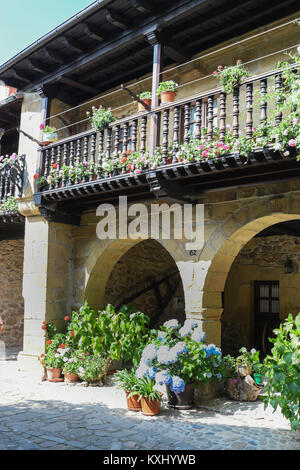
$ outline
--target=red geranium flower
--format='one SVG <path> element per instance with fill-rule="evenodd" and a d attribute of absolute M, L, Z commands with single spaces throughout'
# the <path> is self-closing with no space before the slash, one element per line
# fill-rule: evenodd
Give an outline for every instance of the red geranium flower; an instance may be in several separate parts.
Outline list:
<path fill-rule="evenodd" d="M 36 180 L 39 178 L 39 174 L 37 172 L 36 175 L 35 173 L 33 177 L 35 181 Z"/>
<path fill-rule="evenodd" d="M 127 160 L 127 158 L 125 157 L 122 158 L 122 163 L 125 163 Z"/>
<path fill-rule="evenodd" d="M 70 321 L 70 316 L 68 315 L 67 314 L 64 318 L 65 321 Z"/>
<path fill-rule="evenodd" d="M 46 324 L 45 326 L 44 324 L 42 327 L 43 330 L 46 330 L 47 328 Z"/>
<path fill-rule="evenodd" d="M 52 344 L 52 340 L 50 340 L 46 341 L 46 343 L 47 345 L 51 345 Z"/>
<path fill-rule="evenodd" d="M 74 331 L 71 331 L 70 334 L 71 337 L 74 337 L 75 335 Z"/>
<path fill-rule="evenodd" d="M 65 349 L 65 343 L 64 345 L 63 343 L 59 345 L 60 350 L 61 349 Z"/>
<path fill-rule="evenodd" d="M 54 169 L 57 169 L 58 165 L 57 163 L 54 163 L 53 166 Z"/>

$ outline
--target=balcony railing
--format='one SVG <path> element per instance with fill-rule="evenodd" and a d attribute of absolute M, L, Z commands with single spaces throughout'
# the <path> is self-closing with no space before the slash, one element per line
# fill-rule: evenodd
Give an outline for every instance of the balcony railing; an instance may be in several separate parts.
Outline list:
<path fill-rule="evenodd" d="M 2 222 L 23 222 L 23 217 L 18 212 L 18 205 L 17 201 L 22 195 L 24 179 L 25 155 L 18 156 L 14 153 L 12 156 L 2 157 L 2 161 L 0 163 L 0 196 L 1 200 L 0 211 L 0 217 Z"/>
<path fill-rule="evenodd" d="M 275 78 L 275 90 L 282 89 L 282 77 L 278 70 L 247 79 L 241 86 L 235 88 L 233 95 L 226 95 L 220 87 L 160 106 L 111 123 L 106 130 L 97 131 L 91 130 L 60 141 L 41 149 L 43 163 L 40 176 L 40 191 L 51 190 L 127 174 L 132 175 L 154 168 L 169 166 L 179 166 L 184 159 L 177 153 L 181 143 L 188 145 L 193 138 L 213 143 L 217 129 L 220 149 L 225 142 L 229 126 L 233 140 L 237 140 L 242 134 L 252 140 L 253 129 L 266 121 L 269 112 L 276 103 L 265 100 L 270 80 Z M 150 123 L 154 116 L 158 117 L 158 136 L 155 155 L 149 155 L 148 151 L 150 140 Z M 274 126 L 279 125 L 283 117 L 279 113 L 274 120 Z M 195 160 L 208 161 L 208 156 L 199 155 Z M 222 148 L 221 157 L 223 161 L 226 154 Z M 132 159 L 132 155 L 138 159 L 135 163 Z M 254 99 L 257 95 L 261 99 Z"/>

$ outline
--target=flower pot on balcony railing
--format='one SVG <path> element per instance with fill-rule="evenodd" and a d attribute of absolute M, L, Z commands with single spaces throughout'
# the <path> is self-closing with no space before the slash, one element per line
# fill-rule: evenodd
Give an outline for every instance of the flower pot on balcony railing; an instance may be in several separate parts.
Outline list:
<path fill-rule="evenodd" d="M 157 95 L 160 96 L 161 102 L 161 104 L 169 103 L 174 102 L 176 95 L 178 84 L 172 81 L 167 81 L 165 82 L 161 82 L 158 87 L 157 91 Z"/>
<path fill-rule="evenodd" d="M 44 146 L 46 146 L 57 141 L 57 133 L 55 128 L 52 128 L 48 126 L 44 126 L 44 124 L 41 124 L 40 128 L 42 131 L 43 135 L 43 139 L 41 143 Z"/>
<path fill-rule="evenodd" d="M 144 103 L 150 107 L 151 107 L 152 99 L 152 93 L 150 92 L 142 92 L 139 96 L 140 100 Z M 138 102 L 138 112 L 142 112 L 147 111 L 146 107 L 145 106 L 144 107 L 142 103 Z"/>

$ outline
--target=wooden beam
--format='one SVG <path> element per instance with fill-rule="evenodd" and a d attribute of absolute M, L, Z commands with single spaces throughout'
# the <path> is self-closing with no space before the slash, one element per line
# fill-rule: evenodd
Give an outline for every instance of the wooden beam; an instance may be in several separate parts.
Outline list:
<path fill-rule="evenodd" d="M 131 29 L 129 25 L 128 21 L 127 21 L 115 11 L 111 9 L 107 9 L 106 11 L 105 9 L 105 15 L 106 19 L 108 22 L 116 27 L 125 31 L 129 29 Z"/>
<path fill-rule="evenodd" d="M 63 76 L 59 76 L 61 77 L 58 77 L 58 81 L 62 82 L 72 87 L 80 89 L 89 93 L 92 93 L 97 94 L 98 90 L 96 88 L 92 87 L 89 86 L 76 81 Z"/>
<path fill-rule="evenodd" d="M 32 69 L 33 70 L 36 72 L 44 74 L 48 74 L 50 72 L 49 68 L 45 67 L 45 66 L 35 59 L 31 58 L 29 58 L 28 57 L 27 62 Z"/>
<path fill-rule="evenodd" d="M 57 62 L 59 64 L 65 64 L 66 60 L 67 59 L 62 58 L 58 52 L 56 51 L 47 47 L 44 49 L 43 50 L 44 55 L 45 53 L 45 57 L 51 61 Z"/>
<path fill-rule="evenodd" d="M 26 83 L 31 83 L 31 80 L 26 77 L 25 77 L 18 72 L 13 68 L 8 72 L 10 72 L 10 76 L 13 76 L 11 77 L 20 81 L 22 81 Z"/>
<path fill-rule="evenodd" d="M 71 38 L 64 36 L 62 36 L 61 39 L 66 46 L 70 48 L 76 52 L 80 54 L 82 54 L 84 51 L 83 47 L 79 44 L 79 42 Z"/>
<path fill-rule="evenodd" d="M 190 59 L 191 55 L 178 41 L 173 38 L 168 30 L 164 29 L 160 34 L 161 40 L 162 41 L 164 45 L 165 53 L 172 59 L 176 62 L 184 62 Z"/>
<path fill-rule="evenodd" d="M 154 4 L 153 0 L 150 2 L 146 0 L 131 0 L 130 2 L 132 7 L 141 12 L 145 14 L 154 14 L 157 9 L 157 8 Z"/>
<path fill-rule="evenodd" d="M 101 33 L 95 25 L 85 23 L 84 26 L 84 30 L 85 34 L 89 36 L 91 38 L 97 41 L 102 42 L 106 40 L 105 35 Z"/>

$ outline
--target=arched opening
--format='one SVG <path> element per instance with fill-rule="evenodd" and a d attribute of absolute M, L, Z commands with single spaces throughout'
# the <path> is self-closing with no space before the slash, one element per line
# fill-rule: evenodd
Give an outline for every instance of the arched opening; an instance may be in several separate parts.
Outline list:
<path fill-rule="evenodd" d="M 151 327 L 157 327 L 170 318 L 176 318 L 182 323 L 185 318 L 185 309 L 183 285 L 179 271 L 175 261 L 168 250 L 158 241 L 150 239 L 142 241 L 122 240 L 113 241 L 99 256 L 91 271 L 86 289 L 85 297 L 93 308 L 99 309 L 110 303 L 117 308 L 124 304 L 130 305 L 136 310 L 142 311 L 150 317 Z"/>
<path fill-rule="evenodd" d="M 300 223 L 297 219 L 269 227 L 258 234 L 243 247 L 235 259 L 229 271 L 225 285 L 223 299 L 224 311 L 222 317 L 222 344 L 224 351 L 236 353 L 241 346 L 254 347 L 259 350 L 265 355 L 270 353 L 272 345 L 267 339 L 274 336 L 273 331 L 289 313 L 295 314 L 300 311 L 300 292 L 299 288 L 300 274 Z"/>
<path fill-rule="evenodd" d="M 277 213 L 256 219 L 235 231 L 218 250 L 209 264 L 203 287 L 203 300 L 202 305 L 203 311 L 219 311 L 220 344 L 224 354 L 236 354 L 241 346 L 258 348 L 264 354 L 269 353 L 271 346 L 268 339 L 272 334 L 273 329 L 290 313 L 297 314 L 300 309 L 299 274 L 300 250 L 300 216 L 293 214 Z"/>

